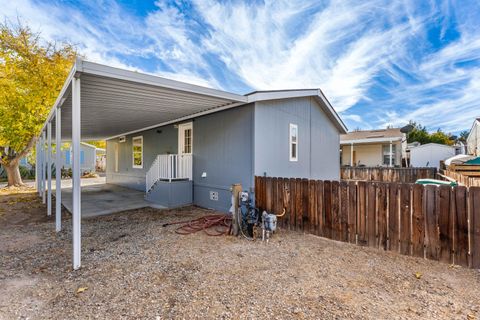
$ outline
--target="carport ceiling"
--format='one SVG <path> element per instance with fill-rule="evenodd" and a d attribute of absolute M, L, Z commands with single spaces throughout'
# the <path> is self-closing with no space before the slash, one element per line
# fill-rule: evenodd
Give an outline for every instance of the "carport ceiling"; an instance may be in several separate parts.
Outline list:
<path fill-rule="evenodd" d="M 81 81 L 81 140 L 98 140 L 117 136 L 142 129 L 181 121 L 195 116 L 246 103 L 247 97 L 222 91 L 131 71 L 123 70 L 81 60 L 77 60 L 48 119 L 54 119 L 53 110 L 57 105 L 61 105 L 62 117 L 62 140 L 71 140 L 72 116 L 71 82 L 73 77 L 79 77 Z M 53 129 L 55 121 L 51 121 Z"/>

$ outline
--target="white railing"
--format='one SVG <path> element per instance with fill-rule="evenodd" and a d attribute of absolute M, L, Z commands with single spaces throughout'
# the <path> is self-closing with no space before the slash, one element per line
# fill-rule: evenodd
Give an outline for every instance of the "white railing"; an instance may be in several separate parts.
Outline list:
<path fill-rule="evenodd" d="M 162 180 L 171 182 L 173 180 L 186 180 L 184 179 L 192 180 L 192 155 L 190 154 L 183 155 L 173 154 L 164 154 L 162 155 L 158 155 L 147 172 L 146 177 L 146 193 L 150 190 L 157 181 Z"/>

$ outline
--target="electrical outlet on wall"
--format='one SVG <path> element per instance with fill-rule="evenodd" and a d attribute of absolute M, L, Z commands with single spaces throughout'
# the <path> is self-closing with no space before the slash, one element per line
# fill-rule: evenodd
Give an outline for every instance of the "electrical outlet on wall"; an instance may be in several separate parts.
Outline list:
<path fill-rule="evenodd" d="M 218 192 L 214 191 L 210 191 L 210 200 L 214 201 L 218 201 Z"/>

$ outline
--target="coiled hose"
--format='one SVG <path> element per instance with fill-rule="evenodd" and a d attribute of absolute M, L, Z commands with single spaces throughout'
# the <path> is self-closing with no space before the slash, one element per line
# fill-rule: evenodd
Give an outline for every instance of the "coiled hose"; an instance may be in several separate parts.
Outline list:
<path fill-rule="evenodd" d="M 220 214 L 214 214 L 201 217 L 196 219 L 185 221 L 181 221 L 163 224 L 163 228 L 164 227 L 172 225 L 182 224 L 175 231 L 177 234 L 186 235 L 195 233 L 203 230 L 207 235 L 212 236 L 217 236 L 226 235 L 230 232 L 232 223 L 232 219 L 230 215 Z"/>

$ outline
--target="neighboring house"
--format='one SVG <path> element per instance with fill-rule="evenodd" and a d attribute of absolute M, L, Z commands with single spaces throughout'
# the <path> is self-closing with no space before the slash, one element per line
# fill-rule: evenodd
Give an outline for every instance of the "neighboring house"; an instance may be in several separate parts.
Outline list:
<path fill-rule="evenodd" d="M 100 148 L 96 148 L 96 162 L 95 167 L 96 165 L 96 170 L 94 171 L 105 172 L 106 168 L 106 149 Z"/>
<path fill-rule="evenodd" d="M 29 163 L 29 162 L 27 157 L 23 157 L 23 159 L 22 157 L 19 163 L 19 165 L 24 167 L 30 170 L 34 167 Z"/>
<path fill-rule="evenodd" d="M 480 117 L 476 119 L 475 119 L 466 141 L 467 143 L 467 151 L 469 155 L 471 155 L 480 156 Z"/>
<path fill-rule="evenodd" d="M 340 141 L 341 147 L 341 166 L 366 166 L 370 167 L 383 166 L 402 166 L 402 159 L 405 155 L 406 145 L 406 135 L 401 132 L 399 128 L 390 128 L 386 129 L 354 131 L 341 135 Z"/>
<path fill-rule="evenodd" d="M 433 143 L 429 143 L 414 147 L 410 149 L 410 167 L 436 167 L 438 170 L 440 167 L 440 162 L 450 158 L 457 154 L 457 148 L 454 146 L 450 146 L 441 144 Z"/>
<path fill-rule="evenodd" d="M 247 95 L 249 102 L 227 110 L 223 110 L 177 123 L 159 127 L 107 140 L 107 166 L 106 175 L 107 183 L 117 184 L 138 190 L 147 191 L 146 199 L 168 207 L 172 207 L 192 203 L 203 207 L 226 211 L 231 207 L 231 193 L 230 188 L 233 183 L 241 183 L 244 189 L 253 191 L 254 183 L 254 176 L 291 177 L 319 179 L 339 179 L 339 167 L 338 154 L 340 134 L 346 132 L 346 128 L 338 116 L 320 91 L 321 90 L 295 90 L 255 92 Z M 152 174 L 156 178 L 149 179 Z"/>
<path fill-rule="evenodd" d="M 95 146 L 81 141 L 80 162 L 81 170 L 82 174 L 86 172 L 96 172 L 97 150 L 98 148 Z M 70 146 L 68 148 L 62 151 L 63 164 L 63 168 L 68 169 L 72 169 L 72 157 L 71 159 L 72 150 Z M 103 149 L 99 149 L 101 150 L 106 151 Z"/>

